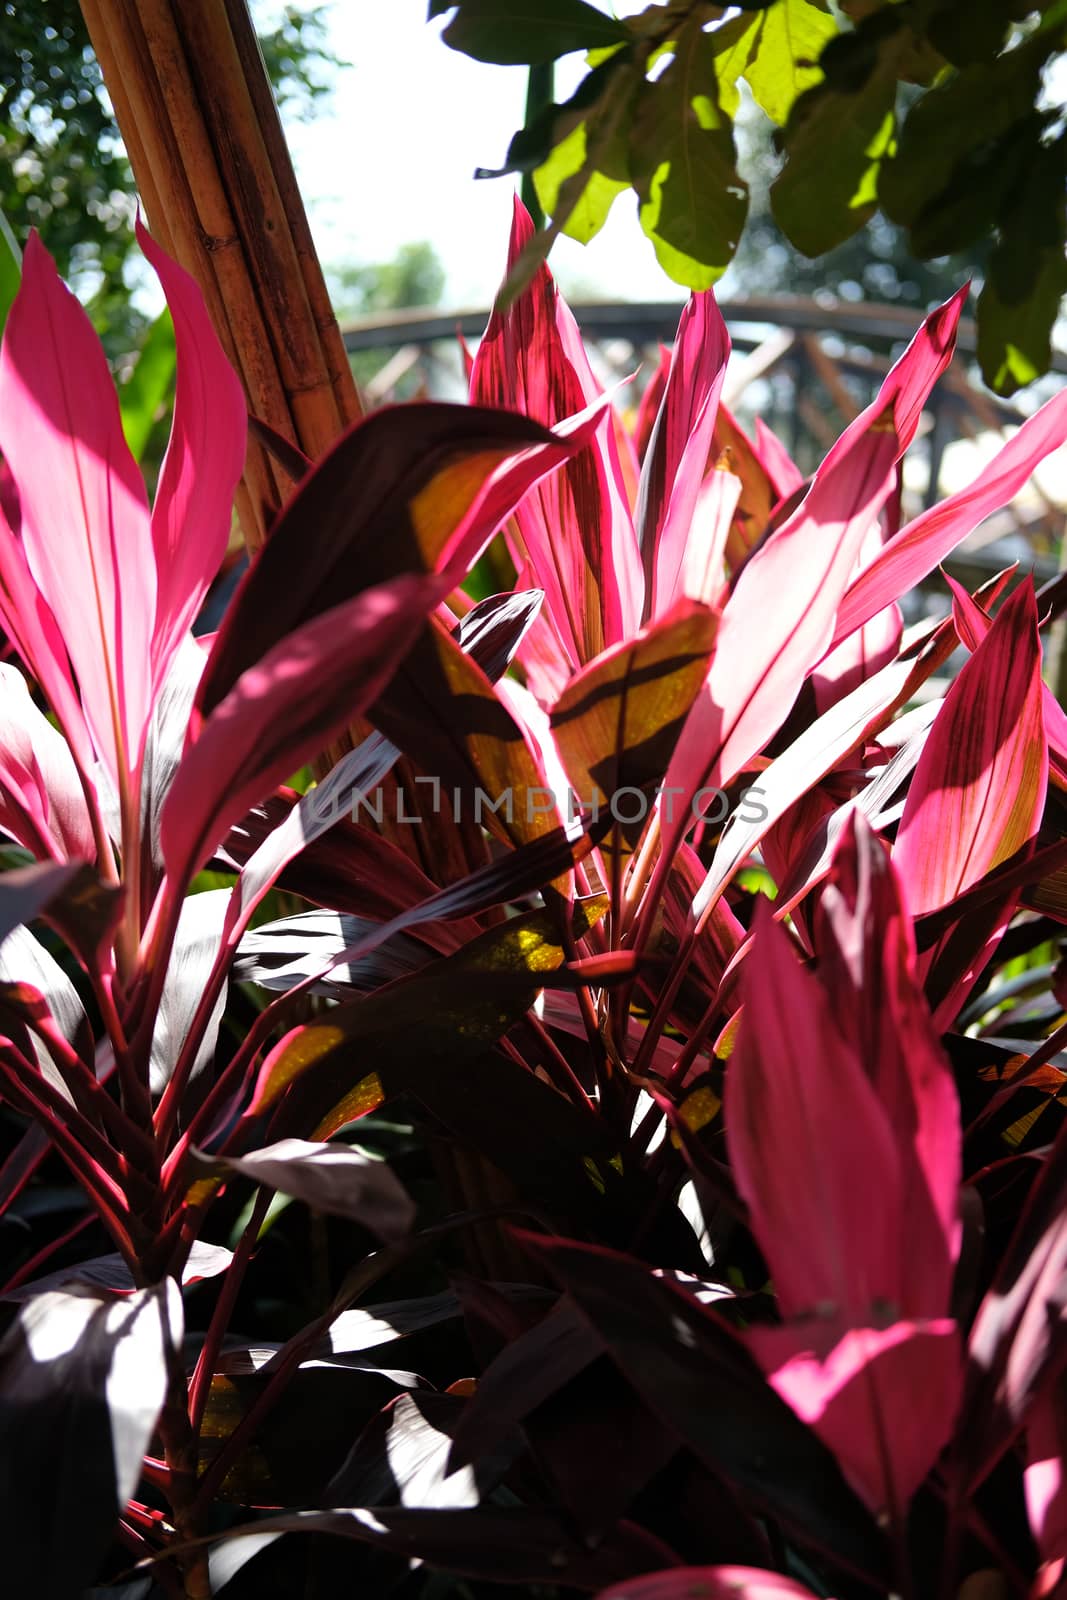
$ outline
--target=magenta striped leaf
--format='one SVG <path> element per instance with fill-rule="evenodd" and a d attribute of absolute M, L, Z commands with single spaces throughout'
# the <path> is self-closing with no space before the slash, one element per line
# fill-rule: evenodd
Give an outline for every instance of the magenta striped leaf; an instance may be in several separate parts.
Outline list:
<path fill-rule="evenodd" d="M 136 230 L 139 246 L 160 279 L 174 323 L 177 357 L 173 423 L 152 510 L 151 529 L 157 576 L 157 594 L 152 643 L 153 683 L 157 691 L 224 558 L 231 529 L 234 494 L 245 460 L 247 416 L 243 387 L 223 352 L 196 281 L 163 251 L 138 221 Z"/>
<path fill-rule="evenodd" d="M 1038 463 L 1067 440 L 1067 392 L 1060 392 L 1026 420 L 969 487 L 949 497 L 904 526 L 852 583 L 840 607 L 833 642 L 839 642 L 926 577 L 985 518 L 1008 503 L 1028 479 Z"/>
<path fill-rule="evenodd" d="M 170 880 L 181 885 L 209 856 L 230 828 L 292 772 L 322 749 L 377 697 L 414 641 L 429 611 L 442 599 L 442 579 L 408 576 L 368 589 L 296 629 L 245 672 L 202 721 L 195 712 L 191 738 L 173 780 L 161 815 L 161 847 Z"/>
<path fill-rule="evenodd" d="M 139 763 L 151 708 L 151 685 L 147 665 L 157 596 L 145 486 L 123 436 L 116 391 L 100 344 L 84 310 L 62 282 L 51 258 L 34 232 L 27 244 L 22 284 L 8 318 L 0 361 L 0 445 L 19 490 L 22 547 L 34 584 L 53 615 L 72 665 L 94 743 L 118 790 L 128 784 Z"/>
<path fill-rule="evenodd" d="M 1044 728 L 1040 644 L 1033 587 L 1025 582 L 1002 606 L 993 625 L 951 687 L 931 732 L 912 781 L 894 848 L 894 863 L 905 886 L 908 905 L 913 916 L 939 910 L 1034 838 L 1043 812 L 1049 761 Z"/>
<path fill-rule="evenodd" d="M 588 447 L 571 456 L 560 471 L 533 487 L 517 508 L 510 544 L 518 568 L 529 562 L 535 584 L 545 591 L 545 608 L 573 670 L 633 633 L 640 621 L 642 582 L 637 548 L 611 411 L 606 408 Z M 494 310 L 473 364 L 470 386 L 472 403 L 517 411 L 545 427 L 555 427 L 595 402 L 599 396 L 574 321 L 559 295 L 550 271 L 542 264 L 529 287 L 503 314 Z M 520 201 L 516 200 L 509 247 L 508 272 L 533 232 L 533 223 Z"/>
<path fill-rule="evenodd" d="M 707 464 L 730 347 L 729 335 L 712 291 L 692 295 L 681 316 L 664 393 L 643 462 L 637 512 L 637 532 L 645 568 L 646 616 L 657 617 L 683 593 L 682 580 L 688 539 Z"/>
<path fill-rule="evenodd" d="M 832 633 L 837 606 L 855 563 L 860 542 L 891 490 L 898 439 L 884 418 L 856 439 L 854 447 L 818 474 L 806 500 L 746 564 L 725 607 L 706 689 L 694 707 L 666 782 L 688 796 L 702 785 L 723 786 L 746 765 L 784 721 L 808 672 L 824 653 Z"/>

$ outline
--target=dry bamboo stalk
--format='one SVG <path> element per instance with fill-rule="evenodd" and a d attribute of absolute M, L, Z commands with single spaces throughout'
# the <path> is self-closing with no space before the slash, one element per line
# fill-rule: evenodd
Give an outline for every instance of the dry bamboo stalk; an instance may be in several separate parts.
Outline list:
<path fill-rule="evenodd" d="M 180 22 L 188 49 L 189 64 L 214 150 L 224 156 L 225 167 L 232 176 L 227 182 L 228 200 L 241 237 L 257 239 L 257 249 L 247 252 L 250 276 L 261 304 L 270 304 L 275 312 L 270 324 L 276 363 L 298 431 L 298 441 L 308 456 L 320 456 L 335 440 L 343 425 L 306 291 L 299 260 L 226 13 L 216 0 L 183 0 Z M 151 0 L 165 10 L 167 0 Z M 210 63 L 210 84 L 204 70 Z"/>
<path fill-rule="evenodd" d="M 340 329 L 319 264 L 288 148 L 254 31 L 241 23 L 246 9 L 244 0 L 224 0 L 233 36 L 241 61 L 269 161 L 290 226 L 310 307 L 320 334 L 323 353 L 333 382 L 339 414 L 347 427 L 363 414 Z"/>
<path fill-rule="evenodd" d="M 223 345 L 243 380 L 250 409 L 315 458 L 362 412 L 325 287 L 245 0 L 83 0 L 83 13 L 111 96 L 151 228 L 164 246 L 196 277 Z M 238 505 L 246 541 L 254 551 L 262 542 L 271 512 L 290 485 L 285 473 L 252 441 Z"/>
<path fill-rule="evenodd" d="M 128 26 L 105 26 L 103 4 L 116 11 L 116 0 L 84 0 L 83 13 L 107 83 L 115 86 L 113 102 L 150 225 L 162 245 L 196 275 L 215 326 L 235 370 L 243 371 L 210 253 L 200 249 L 201 231 L 169 121 L 155 113 L 159 92 L 146 43 L 134 16 Z M 262 543 L 267 528 L 264 506 L 277 499 L 277 486 L 263 451 L 255 443 L 249 448 L 243 483 L 238 494 L 238 510 L 247 543 L 254 549 Z"/>

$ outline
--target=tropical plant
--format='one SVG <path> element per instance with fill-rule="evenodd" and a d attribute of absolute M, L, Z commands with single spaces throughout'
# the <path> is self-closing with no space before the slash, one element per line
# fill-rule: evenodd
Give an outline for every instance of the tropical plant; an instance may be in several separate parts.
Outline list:
<path fill-rule="evenodd" d="M 1067 393 L 1032 415 L 970 486 L 910 522 L 901 518 L 900 463 L 951 350 L 965 291 L 937 310 L 809 483 L 762 424 L 750 440 L 719 399 L 730 345 L 711 292 L 692 297 L 630 433 L 596 380 L 547 268 L 490 324 L 470 366 L 471 406 L 412 404 L 371 414 L 315 464 L 257 424 L 297 484 L 212 640 L 188 633 L 222 556 L 244 440 L 244 408 L 190 279 L 140 230 L 174 316 L 179 364 L 172 436 L 151 512 L 127 449 L 102 351 L 39 241 L 31 240 L 0 356 L 0 619 L 21 666 L 1 667 L 0 824 L 28 862 L 0 874 L 0 1082 L 14 1136 L 0 1173 L 0 1201 L 11 1216 L 57 1157 L 86 1197 L 73 1227 L 26 1247 L 4 1290 L 10 1318 L 0 1345 L 4 1551 L 15 1591 L 60 1600 L 104 1580 L 116 1594 L 335 1594 L 340 1581 L 313 1539 L 273 1546 L 284 1533 L 339 1535 L 366 1593 L 423 1593 L 423 1562 L 483 1597 L 499 1583 L 632 1600 L 730 1592 L 954 1595 L 969 1574 L 990 1572 L 1010 1592 L 1052 1594 L 1062 1582 L 1065 1174 L 1062 981 L 1050 953 L 1064 916 L 1066 727 L 1041 678 L 1042 633 L 1064 600 L 1007 571 L 973 595 L 952 583 L 952 615 L 903 637 L 897 601 L 1067 438 Z M 249 1326 L 246 1295 L 279 1193 L 347 1223 L 348 1248 L 311 1320 L 274 1339 Z M 405 1120 L 436 1155 L 437 1191 L 413 1196 L 369 1146 Z M 367 732 L 303 795 L 285 783 L 361 718 Z M 514 589 L 472 606 L 463 581 L 488 547 Z M 961 645 L 968 659 L 946 690 L 933 677 Z M 532 232 L 517 208 L 508 271 Z M 402 1337 L 421 1372 L 393 1365 Z"/>
<path fill-rule="evenodd" d="M 133 225 L 137 205 L 133 178 L 78 0 L 37 0 L 29 7 L 6 0 L 0 6 L 0 194 L 8 223 L 21 241 L 32 226 L 45 230 L 60 270 L 87 294 L 93 320 L 112 356 L 124 355 L 137 343 L 146 319 L 133 301 L 128 278 L 137 258 Z M 324 8 L 288 6 L 257 7 L 260 46 L 276 95 L 291 115 L 307 118 L 329 92 L 332 72 L 340 64 L 327 49 Z"/>
<path fill-rule="evenodd" d="M 772 214 L 790 243 L 816 258 L 853 236 L 877 210 L 907 230 L 909 248 L 922 260 L 993 245 L 978 306 L 979 354 L 987 383 L 1007 395 L 1048 369 L 1051 333 L 1067 283 L 1067 191 L 1062 97 L 1058 84 L 1067 16 L 1059 0 L 841 0 L 741 0 L 734 5 L 672 0 L 620 18 L 585 0 L 552 0 L 533 8 L 508 0 L 429 0 L 429 18 L 454 11 L 442 34 L 446 43 L 486 63 L 527 63 L 547 78 L 548 94 L 530 94 L 526 124 L 513 138 L 502 171 L 529 174 L 550 224 L 534 237 L 508 288 L 513 294 L 562 231 L 585 243 L 600 230 L 616 198 L 632 187 L 639 203 L 639 220 L 665 270 L 679 283 L 701 291 L 717 280 L 733 257 L 745 226 L 751 170 L 738 171 L 733 128 L 743 83 L 770 123 L 786 159 L 769 190 Z M 551 103 L 551 63 L 576 51 L 587 51 L 588 72 L 566 103 Z"/>

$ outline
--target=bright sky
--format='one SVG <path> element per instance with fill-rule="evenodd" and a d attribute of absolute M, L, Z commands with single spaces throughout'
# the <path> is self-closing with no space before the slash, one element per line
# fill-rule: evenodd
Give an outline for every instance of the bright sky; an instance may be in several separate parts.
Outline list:
<path fill-rule="evenodd" d="M 353 64 L 338 76 L 333 95 L 311 125 L 289 125 L 290 144 L 321 257 L 328 266 L 387 260 L 405 242 L 428 239 L 447 271 L 446 300 L 451 308 L 487 306 L 501 277 L 506 253 L 514 179 L 474 182 L 473 169 L 502 165 L 510 136 L 522 124 L 527 70 L 481 64 L 444 46 L 439 37 L 445 18 L 427 24 L 427 0 L 332 0 L 330 42 L 335 54 Z M 587 248 L 563 237 L 553 249 L 552 265 L 564 288 L 592 298 L 681 299 L 684 293 L 668 282 L 638 226 L 634 195 L 621 195 L 603 232 Z M 557 99 L 568 94 L 583 72 L 581 55 L 567 60 L 557 80 Z"/>

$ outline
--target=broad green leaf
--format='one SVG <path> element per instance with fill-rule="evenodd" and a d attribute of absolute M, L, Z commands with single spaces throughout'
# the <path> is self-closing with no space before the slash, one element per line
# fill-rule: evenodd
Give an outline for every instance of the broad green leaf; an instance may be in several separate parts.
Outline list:
<path fill-rule="evenodd" d="M 720 26 L 709 35 L 715 51 L 715 66 L 719 89 L 719 104 L 726 115 L 734 117 L 740 104 L 739 80 L 744 77 L 758 50 L 764 20 L 763 13 L 753 15 L 741 14 Z"/>
<path fill-rule="evenodd" d="M 614 178 L 599 170 L 593 170 L 561 231 L 585 245 L 602 229 L 615 200 L 629 185 L 629 177 Z M 583 121 L 554 149 L 546 162 L 534 172 L 534 182 L 538 199 L 546 215 L 551 216 L 559 209 L 560 191 L 565 183 L 579 173 L 586 164 L 587 150 L 587 128 Z"/>
<path fill-rule="evenodd" d="M 21 253 L 13 233 L 2 211 L 0 211 L 0 335 L 2 333 L 8 312 L 18 290 L 21 277 Z"/>
<path fill-rule="evenodd" d="M 788 160 L 770 189 L 773 215 L 788 237 L 804 254 L 814 257 L 845 241 L 874 213 L 879 167 L 893 145 L 897 80 L 892 58 L 885 53 L 871 78 L 852 91 L 828 81 L 802 95 L 793 108 L 785 135 Z"/>
<path fill-rule="evenodd" d="M 625 41 L 630 36 L 624 24 L 581 0 L 459 0 L 455 16 L 443 32 L 444 43 L 479 60 L 502 65 L 548 62 L 573 51 L 593 49 Z M 431 0 L 430 19 L 451 8 L 440 0 Z"/>
<path fill-rule="evenodd" d="M 1051 336 L 1062 296 L 1067 290 L 1067 266 L 1064 249 L 1067 227 L 1064 157 L 1058 146 L 1031 144 L 1019 166 L 1017 182 L 1006 192 L 998 217 L 1000 240 L 990 260 L 986 283 L 978 303 L 978 353 L 985 381 L 1000 394 L 1009 395 L 1047 370 L 1051 356 Z"/>
<path fill-rule="evenodd" d="M 1031 44 L 992 66 L 980 65 L 964 70 L 922 96 L 909 111 L 892 158 L 885 163 L 879 181 L 879 199 L 888 216 L 907 227 L 915 225 L 927 208 L 934 211 L 953 199 L 957 180 L 973 182 L 974 176 L 965 166 L 1015 126 L 1033 117 L 1033 105 L 1040 78 L 1044 50 Z"/>
<path fill-rule="evenodd" d="M 1040 253 L 1036 283 L 1029 293 L 1016 303 L 1007 303 L 998 293 L 994 273 L 990 273 L 978 301 L 978 330 L 977 351 L 985 382 L 998 394 L 1007 397 L 1048 370 L 1051 354 L 1051 333 L 1058 314 L 1061 298 L 1067 291 L 1067 263 L 1062 246 L 1047 247 Z M 1009 248 L 1017 248 L 1013 241 Z"/>
<path fill-rule="evenodd" d="M 173 325 L 169 311 L 164 310 L 148 329 L 136 361 L 129 376 L 119 389 L 119 400 L 123 430 L 134 458 L 140 461 L 148 444 L 154 425 L 168 395 L 172 391 L 176 360 L 176 352 Z"/>
<path fill-rule="evenodd" d="M 545 106 L 511 139 L 503 166 L 498 169 L 476 169 L 475 178 L 493 178 L 512 172 L 532 172 L 548 161 L 554 150 L 588 120 L 594 120 L 615 74 L 630 57 L 616 47 L 583 78 L 572 96 L 565 102 Z"/>
<path fill-rule="evenodd" d="M 652 241 L 661 265 L 673 280 L 698 291 L 710 288 L 732 259 L 747 213 L 747 189 L 737 172 L 732 123 L 719 106 L 714 47 L 710 37 L 691 25 L 680 34 L 673 59 L 658 80 L 643 87 L 630 130 L 630 157 L 633 181 L 639 198 L 641 226 Z"/>
<path fill-rule="evenodd" d="M 609 179 L 618 179 L 625 170 L 625 159 L 620 153 L 619 141 L 631 118 L 634 101 L 644 83 L 640 65 L 630 51 L 621 51 L 590 73 L 563 111 L 573 110 L 580 100 L 590 107 L 581 120 L 584 128 L 584 155 L 578 167 L 559 181 L 550 226 L 534 233 L 513 264 L 507 280 L 498 294 L 495 309 L 502 315 L 529 284 L 560 234 L 583 202 L 588 185 L 607 168 Z M 595 222 L 605 196 L 590 200 L 581 225 L 587 228 Z M 513 140 L 508 157 L 509 165 L 515 162 L 515 146 L 529 139 L 529 130 L 525 130 Z M 543 165 L 543 144 L 533 165 Z M 573 132 L 577 123 L 567 124 L 563 137 Z M 557 122 L 554 132 L 557 136 L 563 130 Z"/>
<path fill-rule="evenodd" d="M 726 26 L 734 30 L 743 25 L 729 41 L 727 50 L 720 56 L 718 66 L 720 83 L 730 83 L 736 107 L 736 77 L 745 77 L 758 104 L 777 125 L 784 125 L 797 98 L 820 80 L 822 73 L 818 63 L 824 46 L 837 35 L 837 26 L 832 16 L 810 0 L 781 0 L 750 19 L 742 16 Z"/>

